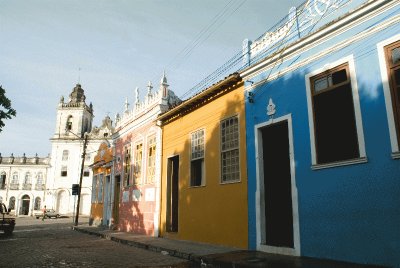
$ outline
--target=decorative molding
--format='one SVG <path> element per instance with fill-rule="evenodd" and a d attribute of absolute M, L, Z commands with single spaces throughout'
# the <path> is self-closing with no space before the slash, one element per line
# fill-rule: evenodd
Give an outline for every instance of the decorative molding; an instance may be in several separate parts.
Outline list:
<path fill-rule="evenodd" d="M 343 32 L 355 27 L 363 22 L 379 15 L 398 4 L 396 1 L 383 1 L 388 3 L 383 5 L 381 1 L 374 1 L 370 4 L 367 4 L 344 18 L 326 26 L 318 31 L 307 36 L 294 43 L 285 49 L 284 53 L 278 53 L 265 57 L 265 59 L 239 72 L 244 80 L 249 80 L 273 68 L 274 64 L 277 60 L 288 61 L 303 53 L 312 49 L 326 41 Z M 275 79 L 304 66 L 334 52 L 342 49 L 350 44 L 357 42 L 373 34 L 378 33 L 399 22 L 400 16 L 398 15 L 374 27 L 359 33 L 344 41 L 336 44 L 311 57 L 305 59 L 299 62 L 277 72 L 273 73 L 266 78 L 251 85 L 247 90 L 250 90 L 264 83 Z"/>
<path fill-rule="evenodd" d="M 272 98 L 270 98 L 269 101 L 269 103 L 267 107 L 267 115 L 271 118 L 275 115 L 276 111 L 276 106 L 273 102 Z"/>

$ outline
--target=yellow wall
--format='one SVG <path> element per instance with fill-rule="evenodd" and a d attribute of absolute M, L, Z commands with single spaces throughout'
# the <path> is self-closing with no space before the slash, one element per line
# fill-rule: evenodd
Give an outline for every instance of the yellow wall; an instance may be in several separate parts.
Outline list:
<path fill-rule="evenodd" d="M 224 245 L 247 249 L 248 241 L 247 179 L 246 170 L 245 124 L 243 82 L 236 89 L 167 124 L 163 128 L 162 186 L 161 235 L 165 237 Z M 240 183 L 221 184 L 220 143 L 220 121 L 238 114 L 240 129 Z M 168 158 L 175 155 L 179 155 L 179 225 L 177 234 L 166 232 L 166 187 Z M 195 187 L 190 187 L 190 133 L 203 128 L 205 132 L 205 186 Z"/>
<path fill-rule="evenodd" d="M 94 225 L 100 225 L 103 218 L 103 204 L 101 203 L 92 203 L 91 206 L 91 221 L 92 221 Z"/>

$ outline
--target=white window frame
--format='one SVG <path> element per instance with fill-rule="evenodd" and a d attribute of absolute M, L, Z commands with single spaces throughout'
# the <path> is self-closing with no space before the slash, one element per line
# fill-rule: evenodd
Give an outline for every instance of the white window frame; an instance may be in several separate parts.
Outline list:
<path fill-rule="evenodd" d="M 389 132 L 392 154 L 392 158 L 396 159 L 400 158 L 400 153 L 399 142 L 397 138 L 394 115 L 393 112 L 393 106 L 391 94 L 390 85 L 388 78 L 387 66 L 384 47 L 400 40 L 400 34 L 397 35 L 378 43 L 377 46 L 378 55 L 380 67 L 381 76 L 384 95 L 387 117 L 389 128 Z"/>
<path fill-rule="evenodd" d="M 240 160 L 241 162 L 240 151 L 240 120 L 239 115 L 236 114 L 225 118 L 220 121 L 220 162 L 221 160 L 220 167 L 220 184 L 224 184 L 237 183 L 241 181 L 241 165 Z M 231 151 L 235 151 L 233 150 L 238 150 L 238 179 L 234 180 L 231 180 L 223 181 L 223 168 L 224 168 L 222 163 L 223 159 L 222 158 L 224 153 Z M 238 133 L 237 140 L 237 147 L 235 148 L 223 149 L 223 145 L 222 138 L 223 138 L 222 133 L 222 124 L 226 121 L 227 121 L 234 118 L 238 119 L 237 120 L 237 135 Z"/>
<path fill-rule="evenodd" d="M 354 59 L 353 55 L 349 55 L 334 62 L 326 64 L 322 67 L 311 72 L 305 75 L 306 90 L 307 98 L 308 114 L 310 134 L 311 155 L 312 165 L 312 169 L 316 170 L 317 169 L 327 168 L 341 166 L 354 164 L 363 163 L 367 162 L 366 155 L 365 145 L 361 112 L 359 98 L 357 81 L 355 69 Z M 310 78 L 326 71 L 334 68 L 347 62 L 349 69 L 350 74 L 350 79 L 352 91 L 357 134 L 359 149 L 359 158 L 355 159 L 329 163 L 325 164 L 318 164 L 316 157 L 316 151 L 314 125 L 311 88 Z"/>
<path fill-rule="evenodd" d="M 189 157 L 190 160 L 189 165 L 189 187 L 194 188 L 198 187 L 202 187 L 206 185 L 205 173 L 206 171 L 205 163 L 206 147 L 205 136 L 206 138 L 206 132 L 205 128 L 200 128 L 191 132 L 189 135 L 190 144 Z M 192 138 L 194 133 L 202 131 L 203 131 L 203 155 L 202 157 L 192 158 L 193 151 L 193 147 L 192 142 L 193 142 Z M 192 161 L 196 160 L 200 160 L 198 159 L 203 159 L 202 172 L 201 184 L 199 185 L 192 185 Z"/>

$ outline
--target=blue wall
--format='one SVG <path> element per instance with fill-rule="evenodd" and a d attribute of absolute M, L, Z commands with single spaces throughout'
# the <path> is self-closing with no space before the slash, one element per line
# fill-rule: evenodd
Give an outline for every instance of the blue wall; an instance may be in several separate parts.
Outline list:
<path fill-rule="evenodd" d="M 400 265 L 400 160 L 394 160 L 391 156 L 391 151 L 387 116 L 376 44 L 399 33 L 400 26 L 396 25 L 329 55 L 280 78 L 261 85 L 253 89 L 254 103 L 246 102 L 247 146 L 249 205 L 249 244 L 251 249 L 256 249 L 256 211 L 255 194 L 256 190 L 255 125 L 268 121 L 266 109 L 270 97 L 276 105 L 275 118 L 289 114 L 292 116 L 296 181 L 298 196 L 301 255 L 363 263 L 390 265 Z M 311 169 L 311 149 L 305 78 L 306 74 L 350 55 L 354 56 L 365 143 L 367 163 L 314 170 Z M 394 14 L 400 14 L 399 9 L 387 13 L 334 38 L 301 55 L 297 60 L 307 58 L 355 34 L 366 30 Z M 251 79 L 253 82 L 261 80 L 268 75 L 269 71 Z M 292 62 L 288 61 L 275 68 L 275 71 L 282 69 Z"/>

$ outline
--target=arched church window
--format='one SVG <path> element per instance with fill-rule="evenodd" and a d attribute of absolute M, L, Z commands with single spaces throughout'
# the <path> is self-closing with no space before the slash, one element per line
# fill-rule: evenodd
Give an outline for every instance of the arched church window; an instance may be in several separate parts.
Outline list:
<path fill-rule="evenodd" d="M 70 115 L 67 120 L 66 129 L 67 131 L 71 131 L 72 129 L 72 122 L 73 118 L 72 115 Z"/>
<path fill-rule="evenodd" d="M 16 200 L 14 196 L 12 196 L 9 200 L 9 209 L 14 210 L 15 208 L 15 200 Z"/>
<path fill-rule="evenodd" d="M 89 132 L 89 123 L 87 118 L 85 118 L 84 123 L 83 133 L 84 132 Z"/>
<path fill-rule="evenodd" d="M 68 150 L 63 150 L 62 159 L 62 161 L 67 161 L 68 160 L 69 152 Z"/>
<path fill-rule="evenodd" d="M 34 206 L 34 210 L 40 210 L 41 208 L 41 199 L 40 197 L 36 197 L 35 199 Z"/>

